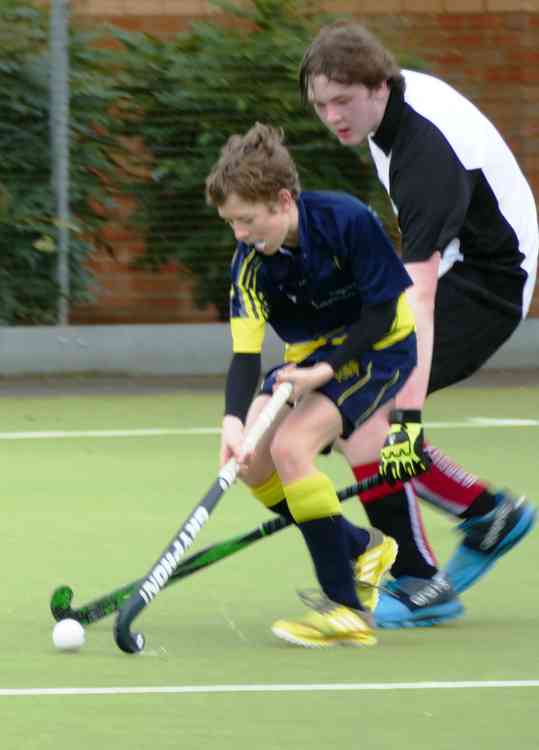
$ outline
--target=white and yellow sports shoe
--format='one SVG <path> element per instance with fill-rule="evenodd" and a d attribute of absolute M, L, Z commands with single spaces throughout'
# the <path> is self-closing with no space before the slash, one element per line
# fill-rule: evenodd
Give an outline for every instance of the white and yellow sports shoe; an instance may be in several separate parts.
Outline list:
<path fill-rule="evenodd" d="M 277 620 L 272 627 L 272 632 L 278 637 L 290 643 L 308 648 L 316 648 L 340 645 L 365 646 L 375 645 L 377 641 L 374 631 L 373 619 L 370 613 L 353 609 L 331 601 L 322 592 L 316 592 L 316 597 L 310 592 L 300 592 L 300 598 L 313 610 L 300 620 Z"/>
<path fill-rule="evenodd" d="M 379 597 L 379 589 L 382 579 L 392 566 L 395 561 L 398 550 L 397 542 L 392 537 L 386 536 L 376 528 L 370 528 L 369 531 L 371 539 L 367 548 L 356 560 L 354 567 L 357 593 L 363 607 L 371 612 L 375 610 Z"/>

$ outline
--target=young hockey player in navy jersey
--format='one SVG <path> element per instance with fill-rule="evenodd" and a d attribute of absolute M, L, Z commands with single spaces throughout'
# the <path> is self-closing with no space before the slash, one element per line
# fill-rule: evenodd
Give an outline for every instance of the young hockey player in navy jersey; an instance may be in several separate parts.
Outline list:
<path fill-rule="evenodd" d="M 277 130 L 258 123 L 247 134 L 230 137 L 206 182 L 206 198 L 233 230 L 237 243 L 232 265 L 230 316 L 233 352 L 226 385 L 225 408 L 221 440 L 221 464 L 234 455 L 242 464 L 241 477 L 264 506 L 294 521 L 304 538 L 322 591 L 318 597 L 306 600 L 313 610 L 300 620 L 278 620 L 272 627 L 276 636 L 306 647 L 330 646 L 340 642 L 369 645 L 375 642 L 371 613 L 378 599 L 377 585 L 397 555 L 395 542 L 375 529 L 360 529 L 344 518 L 333 484 L 315 465 L 316 456 L 327 446 L 354 433 L 353 442 L 361 439 L 363 426 L 375 424 L 380 435 L 388 431 L 388 413 L 417 361 L 414 324 L 405 293 L 411 282 L 376 216 L 362 203 L 350 195 L 321 192 L 301 192 L 296 167 Z M 293 383 L 293 401 L 252 456 L 241 457 L 242 436 L 267 402 L 276 384 L 286 381 Z M 266 324 L 271 325 L 286 345 L 285 362 L 265 375 L 259 394 L 254 398 L 260 375 L 262 346 Z M 380 441 L 369 452 L 370 461 L 378 461 Z M 287 562 L 275 560 L 276 568 L 288 573 Z"/>

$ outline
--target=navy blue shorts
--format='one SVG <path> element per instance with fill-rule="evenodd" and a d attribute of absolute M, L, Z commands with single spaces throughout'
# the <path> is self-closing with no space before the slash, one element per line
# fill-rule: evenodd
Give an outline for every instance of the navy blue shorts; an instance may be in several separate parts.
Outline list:
<path fill-rule="evenodd" d="M 317 390 L 335 404 L 341 415 L 343 424 L 341 438 L 347 439 L 357 427 L 369 419 L 376 410 L 395 396 L 405 383 L 417 362 L 416 341 L 415 334 L 411 334 L 404 340 L 382 350 L 370 350 L 360 357 L 349 361 L 338 370 L 333 379 Z M 320 348 L 300 363 L 298 367 L 312 366 L 322 360 L 334 347 L 326 346 Z M 259 393 L 271 395 L 277 372 L 286 365 L 282 364 L 267 372 Z"/>

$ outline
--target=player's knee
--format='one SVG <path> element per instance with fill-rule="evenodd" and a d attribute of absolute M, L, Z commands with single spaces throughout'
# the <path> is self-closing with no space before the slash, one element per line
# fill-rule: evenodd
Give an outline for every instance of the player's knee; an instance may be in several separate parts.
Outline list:
<path fill-rule="evenodd" d="M 251 490 L 256 487 L 265 483 L 270 475 L 274 472 L 273 467 L 263 466 L 254 464 L 240 470 L 239 479 Z"/>
<path fill-rule="evenodd" d="M 295 438 L 290 431 L 280 431 L 275 435 L 270 448 L 271 456 L 274 464 L 278 472 L 287 476 L 296 474 L 303 466 L 307 458 L 305 448 L 300 435 Z"/>

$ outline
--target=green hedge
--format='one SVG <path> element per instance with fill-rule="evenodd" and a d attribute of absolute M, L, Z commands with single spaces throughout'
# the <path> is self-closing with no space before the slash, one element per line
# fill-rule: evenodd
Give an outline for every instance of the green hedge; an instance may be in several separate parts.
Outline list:
<path fill-rule="evenodd" d="M 221 0 L 214 0 L 226 12 L 213 23 L 193 23 L 188 31 L 167 40 L 115 28 L 97 29 L 92 34 L 72 26 L 70 35 L 71 185 L 70 202 L 73 219 L 70 250 L 71 304 L 89 298 L 94 280 L 86 269 L 87 258 L 98 240 L 103 217 L 92 210 L 96 202 L 107 208 L 113 206 L 112 195 L 134 195 L 137 207 L 127 221 L 144 237 L 146 250 L 136 266 L 157 271 L 165 264 L 176 262 L 180 272 L 192 275 L 196 305 L 215 305 L 222 320 L 228 315 L 228 269 L 233 246 L 232 233 L 204 203 L 204 181 L 226 140 L 233 133 L 246 131 L 257 120 L 283 127 L 305 189 L 330 189 L 351 192 L 376 208 L 391 232 L 395 226 L 365 150 L 341 147 L 300 101 L 296 74 L 305 48 L 321 24 L 332 19 L 316 13 L 317 0 L 252 0 L 249 10 Z M 4 0 L 0 10 L 0 94 L 3 104 L 0 120 L 0 324 L 54 323 L 59 291 L 55 278 L 56 248 L 48 125 L 49 117 L 47 12 Z M 134 139 L 143 146 L 128 155 L 122 146 Z M 116 49 L 97 43 L 105 34 L 116 42 Z"/>
<path fill-rule="evenodd" d="M 302 104 L 298 93 L 297 74 L 304 49 L 321 23 L 330 17 L 312 14 L 317 4 L 292 0 L 253 0 L 250 11 L 225 2 L 215 2 L 236 20 L 234 24 L 194 23 L 189 31 L 170 41 L 115 30 L 115 37 L 123 46 L 120 87 L 130 94 L 126 104 L 132 133 L 143 137 L 152 165 L 151 180 L 136 184 L 132 182 L 125 187 L 136 195 L 140 208 L 138 219 L 146 237 L 146 252 L 138 264 L 153 270 L 172 260 L 191 273 L 195 284 L 196 303 L 200 305 L 215 304 L 223 320 L 228 315 L 228 269 L 234 242 L 230 231 L 218 218 L 215 211 L 204 206 L 204 182 L 225 141 L 233 133 L 245 131 L 257 120 L 283 127 L 305 189 L 335 189 L 353 192 L 369 203 L 378 186 L 364 153 L 341 147 Z"/>
<path fill-rule="evenodd" d="M 51 159 L 49 121 L 48 17 L 46 11 L 4 1 L 0 9 L 0 98 L 2 102 L 0 123 L 0 325 L 55 323 L 59 290 L 56 278 L 57 255 L 56 244 L 55 198 L 51 185 Z M 98 129 L 105 133 L 111 126 L 111 118 L 106 112 L 119 95 L 109 71 L 108 57 L 93 47 L 94 35 L 74 31 L 70 42 L 71 72 L 70 84 L 71 142 L 70 204 L 73 215 L 70 247 L 71 303 L 89 298 L 93 279 L 85 267 L 85 262 L 94 245 L 102 219 L 92 209 L 92 199 L 105 205 L 110 204 L 110 195 L 103 189 L 102 177 L 112 172 L 113 165 L 108 155 L 109 140 L 99 136 Z"/>

